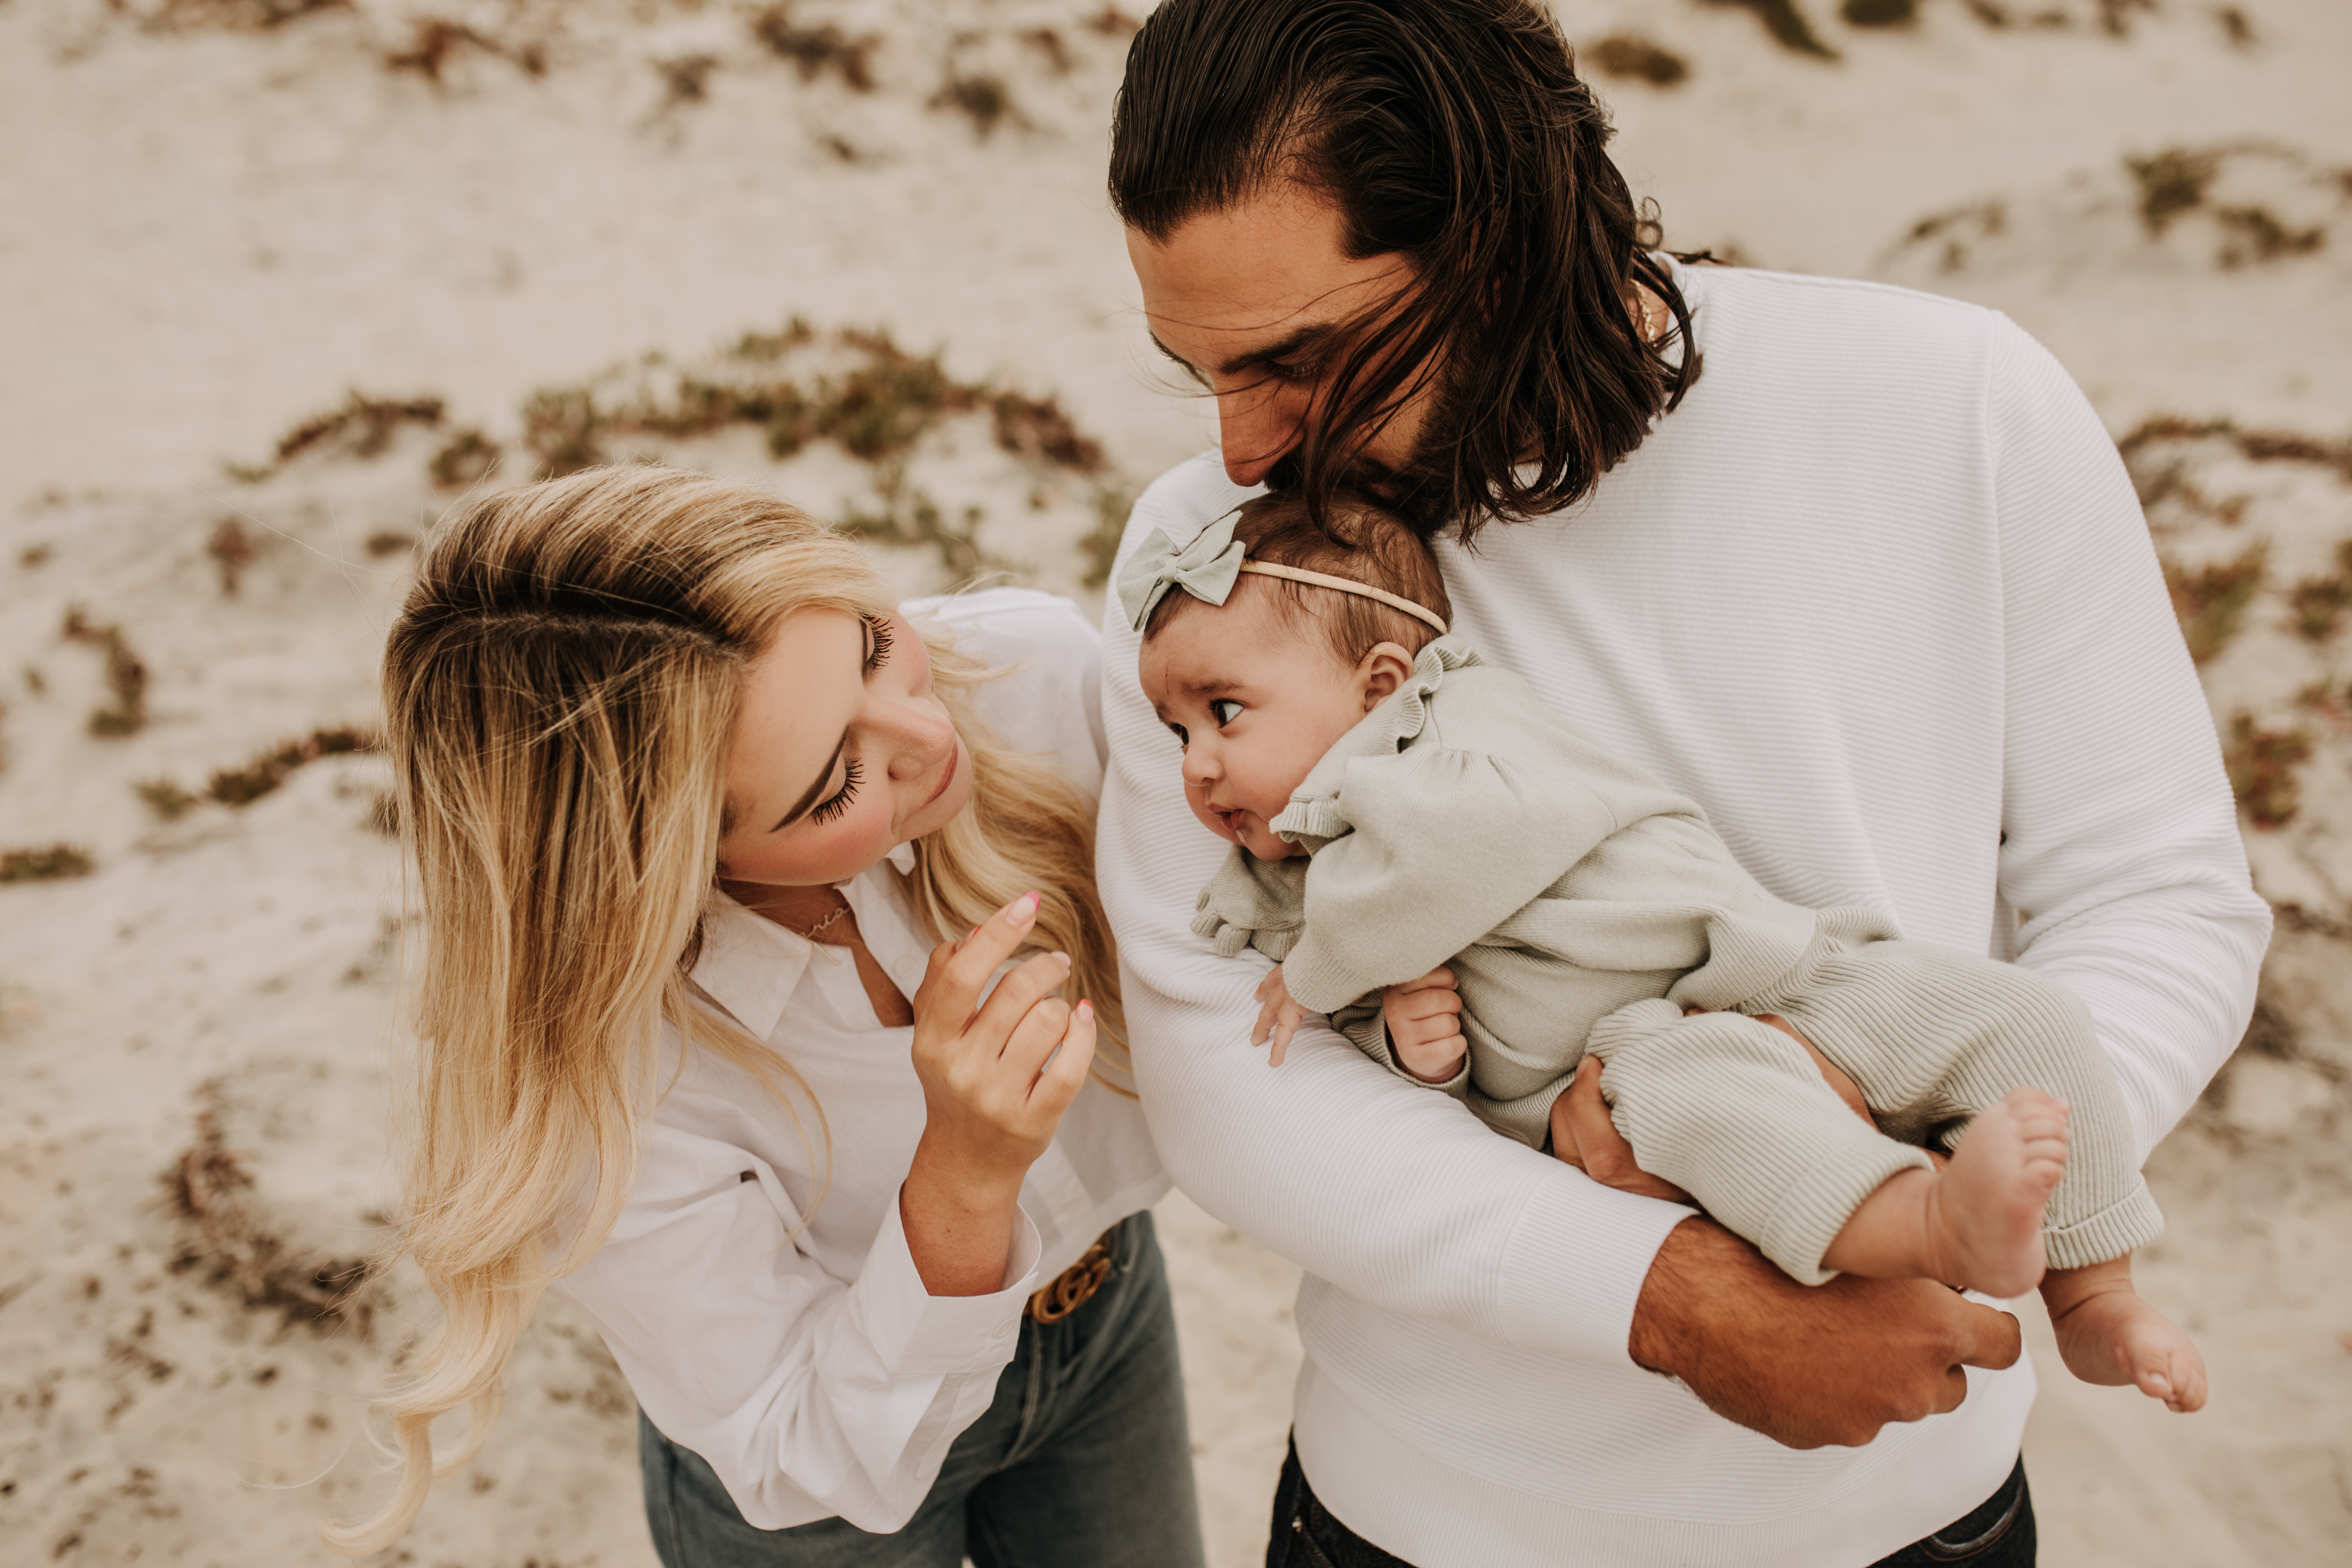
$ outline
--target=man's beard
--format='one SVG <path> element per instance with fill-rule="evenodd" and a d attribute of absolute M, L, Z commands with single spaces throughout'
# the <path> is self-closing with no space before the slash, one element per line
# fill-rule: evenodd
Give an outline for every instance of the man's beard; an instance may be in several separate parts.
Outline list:
<path fill-rule="evenodd" d="M 1424 422 L 1420 442 L 1402 464 L 1390 464 L 1360 452 L 1331 471 L 1328 496 L 1349 491 L 1368 497 L 1396 516 L 1426 540 L 1446 526 L 1456 505 L 1456 476 L 1454 457 L 1458 448 L 1456 399 L 1442 387 Z M 1294 448 L 1278 458 L 1263 481 L 1271 491 L 1298 493 L 1305 486 L 1305 464 L 1301 449 Z"/>

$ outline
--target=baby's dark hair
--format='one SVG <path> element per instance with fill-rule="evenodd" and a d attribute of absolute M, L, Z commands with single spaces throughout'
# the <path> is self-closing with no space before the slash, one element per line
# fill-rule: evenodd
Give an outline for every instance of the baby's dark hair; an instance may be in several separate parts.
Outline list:
<path fill-rule="evenodd" d="M 1240 506 L 1233 537 L 1245 547 L 1249 559 L 1360 582 L 1423 606 L 1451 625 L 1452 611 L 1439 566 L 1423 541 L 1398 517 L 1361 495 L 1347 494 L 1333 500 L 1322 528 L 1317 525 L 1302 495 L 1286 492 L 1256 497 Z M 1433 626 L 1373 598 L 1269 575 L 1249 574 L 1242 580 L 1278 593 L 1286 617 L 1312 623 L 1335 656 L 1351 668 L 1381 641 L 1395 643 L 1414 654 L 1438 635 Z M 1147 642 L 1185 606 L 1202 603 L 1179 588 L 1162 595 L 1142 633 Z"/>

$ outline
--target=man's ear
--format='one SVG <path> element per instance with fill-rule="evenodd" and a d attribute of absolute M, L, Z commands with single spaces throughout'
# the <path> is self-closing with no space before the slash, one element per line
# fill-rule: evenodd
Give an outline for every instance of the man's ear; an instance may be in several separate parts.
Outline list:
<path fill-rule="evenodd" d="M 1357 667 L 1356 675 L 1364 711 L 1369 712 L 1388 698 L 1395 694 L 1411 677 L 1413 666 L 1413 657 L 1399 644 L 1384 641 L 1377 645 L 1365 655 Z"/>

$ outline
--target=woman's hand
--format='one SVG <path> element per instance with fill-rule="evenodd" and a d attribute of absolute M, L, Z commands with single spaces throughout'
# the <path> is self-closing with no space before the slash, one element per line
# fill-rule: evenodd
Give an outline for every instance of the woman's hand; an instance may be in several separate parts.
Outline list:
<path fill-rule="evenodd" d="M 902 1222 L 918 1270 L 933 1296 L 989 1294 L 1003 1287 L 1022 1182 L 1031 1163 L 1044 1152 L 1088 1072 L 1097 1039 L 1091 1004 L 1071 1005 L 1053 994 L 1069 974 L 1069 959 L 1060 953 L 1038 954 L 1004 975 L 982 1005 L 974 1005 L 990 977 L 1016 951 L 1034 924 L 1039 895 L 1032 892 L 1001 910 L 965 939 L 936 947 L 914 1002 L 913 1063 L 926 1100 L 927 1124 L 900 1196 Z"/>
<path fill-rule="evenodd" d="M 1601 1088 L 1601 1068 L 1590 1055 L 1581 1061 L 1570 1089 L 1554 1100 L 1549 1117 L 1553 1153 L 1604 1184 L 1640 1194 L 1687 1202 L 1688 1193 L 1640 1169 L 1630 1143 L 1615 1127 Z M 1767 1015 L 1756 1020 L 1784 1033 L 1804 1048 L 1832 1091 L 1864 1121 L 1873 1121 L 1866 1104 L 1855 1082 L 1780 1016 Z M 1686 1008 L 1686 1017 L 1705 1011 Z"/>

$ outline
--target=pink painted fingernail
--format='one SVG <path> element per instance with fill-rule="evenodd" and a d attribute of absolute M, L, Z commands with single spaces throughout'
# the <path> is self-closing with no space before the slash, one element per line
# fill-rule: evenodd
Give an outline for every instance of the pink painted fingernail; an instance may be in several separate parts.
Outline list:
<path fill-rule="evenodd" d="M 1076 1016 L 1080 1018 L 1090 1022 L 1094 1016 L 1094 1011 L 1090 1000 L 1081 1000 L 1076 1010 Z"/>

